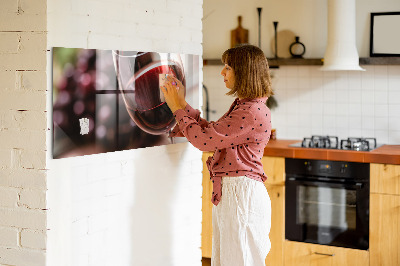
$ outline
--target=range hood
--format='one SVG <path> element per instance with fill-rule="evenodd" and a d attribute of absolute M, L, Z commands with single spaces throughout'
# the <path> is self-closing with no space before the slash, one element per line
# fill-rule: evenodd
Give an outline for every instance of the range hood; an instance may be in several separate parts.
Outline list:
<path fill-rule="evenodd" d="M 328 0 L 328 40 L 327 47 L 325 52 L 323 65 L 319 70 L 326 71 L 355 70 L 360 71 L 366 71 L 359 66 L 359 57 L 356 46 L 356 23 L 355 18 L 356 12 L 355 5 L 355 0 Z"/>

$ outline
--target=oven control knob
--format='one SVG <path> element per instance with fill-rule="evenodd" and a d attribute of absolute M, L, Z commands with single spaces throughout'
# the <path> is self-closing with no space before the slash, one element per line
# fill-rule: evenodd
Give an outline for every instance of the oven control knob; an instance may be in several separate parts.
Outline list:
<path fill-rule="evenodd" d="M 307 171 L 311 171 L 312 169 L 311 162 L 307 161 L 309 162 L 305 162 L 305 167 Z"/>

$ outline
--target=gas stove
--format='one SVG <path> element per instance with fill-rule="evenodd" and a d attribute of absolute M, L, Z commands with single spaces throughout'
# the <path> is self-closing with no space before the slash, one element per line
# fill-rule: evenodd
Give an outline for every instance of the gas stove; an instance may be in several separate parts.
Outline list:
<path fill-rule="evenodd" d="M 339 140 L 338 136 L 324 136 L 314 135 L 310 137 L 305 137 L 302 142 L 297 143 L 289 145 L 293 147 L 312 148 L 336 149 L 345 150 L 366 151 L 370 151 L 382 145 L 377 145 L 376 138 L 348 137 L 350 138 Z"/>

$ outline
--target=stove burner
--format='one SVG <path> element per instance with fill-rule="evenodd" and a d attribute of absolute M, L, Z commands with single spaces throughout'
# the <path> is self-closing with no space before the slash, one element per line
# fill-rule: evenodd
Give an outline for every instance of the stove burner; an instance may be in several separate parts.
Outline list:
<path fill-rule="evenodd" d="M 304 138 L 302 142 L 301 147 L 316 148 L 327 148 L 338 149 L 338 137 L 334 136 L 320 136 L 314 135 L 310 138 Z"/>
<path fill-rule="evenodd" d="M 376 138 L 368 138 L 354 137 L 350 137 L 346 139 L 342 139 L 340 142 L 340 147 L 339 144 L 338 137 L 334 136 L 322 136 L 314 135 L 310 138 L 304 138 L 302 142 L 297 143 L 289 145 L 295 147 L 314 148 L 337 149 L 347 150 L 364 151 L 370 151 L 378 147 L 376 140 Z"/>
<path fill-rule="evenodd" d="M 372 149 L 375 149 L 377 146 L 376 138 L 347 138 L 349 139 L 345 139 L 341 140 L 341 149 L 348 150 L 364 151 L 368 151 Z"/>

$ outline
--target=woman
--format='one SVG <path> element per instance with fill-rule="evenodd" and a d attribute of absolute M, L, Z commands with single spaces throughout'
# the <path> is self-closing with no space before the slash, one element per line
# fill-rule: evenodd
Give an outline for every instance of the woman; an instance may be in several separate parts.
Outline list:
<path fill-rule="evenodd" d="M 229 90 L 227 95 L 232 95 L 237 97 L 228 111 L 217 122 L 208 122 L 199 116 L 200 112 L 187 104 L 184 98 L 184 90 L 182 84 L 173 77 L 169 77 L 162 89 L 166 102 L 173 113 L 178 124 L 171 135 L 176 136 L 185 136 L 193 146 L 203 151 L 214 151 L 214 155 L 208 158 L 207 164 L 213 184 L 213 190 L 212 201 L 214 205 L 212 214 L 213 226 L 213 238 L 212 265 L 232 266 L 237 265 L 265 265 L 265 259 L 270 249 L 269 235 L 271 220 L 271 204 L 269 196 L 263 183 L 266 179 L 261 162 L 264 149 L 269 140 L 271 127 L 270 111 L 266 105 L 267 97 L 272 94 L 268 64 L 266 58 L 260 49 L 251 45 L 243 45 L 226 50 L 222 56 L 222 61 L 225 65 L 221 72 L 225 85 Z"/>

